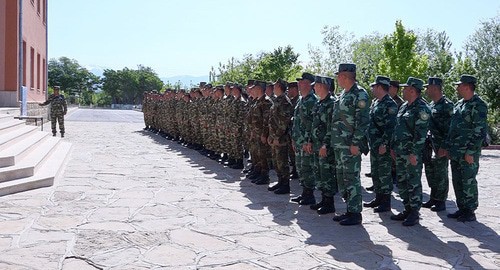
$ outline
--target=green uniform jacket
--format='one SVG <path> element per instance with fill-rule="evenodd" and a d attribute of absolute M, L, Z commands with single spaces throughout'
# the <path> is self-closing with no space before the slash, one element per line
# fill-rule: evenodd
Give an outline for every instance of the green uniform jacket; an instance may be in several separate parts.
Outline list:
<path fill-rule="evenodd" d="M 432 137 L 433 147 L 435 151 L 442 147 L 447 137 L 451 121 L 451 117 L 453 114 L 453 109 L 454 105 L 449 99 L 444 96 L 436 103 L 432 101 L 429 105 L 431 109 L 431 121 L 429 125 L 429 129 L 431 133 Z"/>
<path fill-rule="evenodd" d="M 250 111 L 251 125 L 251 130 L 259 137 L 263 136 L 267 138 L 269 135 L 269 114 L 272 103 L 264 94 L 263 96 L 256 100 L 252 107 Z"/>
<path fill-rule="evenodd" d="M 369 125 L 369 110 L 370 106 L 369 102 L 368 93 L 362 88 L 356 84 L 354 84 L 349 91 L 343 91 L 335 105 L 332 118 L 332 132 L 331 141 L 333 147 L 357 146 L 361 148 L 366 140 L 365 136 Z"/>
<path fill-rule="evenodd" d="M 404 155 L 414 154 L 418 156 L 422 155 L 424 145 L 430 120 L 430 109 L 425 101 L 419 96 L 412 104 L 408 105 L 408 101 L 404 103 L 399 110 L 397 117 L 397 123 L 393 135 L 391 143 L 391 147 L 397 154 Z"/>
<path fill-rule="evenodd" d="M 269 137 L 274 140 L 274 138 L 278 140 L 280 144 L 285 144 L 289 143 L 290 139 L 289 135 L 288 130 L 291 120 L 293 113 L 293 108 L 291 103 L 288 97 L 284 94 L 275 98 L 270 109 L 269 122 Z"/>
<path fill-rule="evenodd" d="M 456 103 L 451 121 L 451 124 L 448 135 L 443 148 L 449 151 L 450 158 L 456 160 L 462 159 L 465 154 L 476 156 L 479 156 L 483 139 L 484 139 L 487 127 L 487 105 L 476 93 L 470 100 L 466 101 L 462 99 Z"/>
<path fill-rule="evenodd" d="M 368 130 L 368 137 L 370 145 L 371 151 L 378 153 L 378 148 L 382 145 L 389 146 L 396 123 L 396 119 L 398 111 L 398 106 L 394 100 L 387 94 L 380 100 L 376 100 L 370 110 L 370 122 Z"/>
<path fill-rule="evenodd" d="M 315 151 L 324 145 L 330 148 L 331 138 L 331 128 L 330 128 L 333 109 L 336 98 L 329 93 L 323 100 L 319 100 L 316 104 L 313 109 L 313 114 L 312 135 L 314 147 Z"/>
<path fill-rule="evenodd" d="M 312 110 L 318 99 L 317 98 L 312 88 L 308 95 L 300 98 L 297 104 L 296 109 L 294 115 L 294 124 L 293 131 L 292 135 L 295 142 L 299 146 L 303 144 L 312 142 Z"/>

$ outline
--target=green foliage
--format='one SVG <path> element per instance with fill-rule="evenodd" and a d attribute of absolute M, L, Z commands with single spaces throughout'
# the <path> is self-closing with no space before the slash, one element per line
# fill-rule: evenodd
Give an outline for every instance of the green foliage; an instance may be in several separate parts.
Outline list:
<path fill-rule="evenodd" d="M 93 90 L 94 86 L 99 83 L 99 78 L 80 65 L 76 60 L 65 57 L 61 57 L 58 59 L 50 59 L 48 65 L 48 81 L 49 87 L 60 86 L 62 91 L 64 91 L 66 95 L 73 96 L 87 90 Z"/>
<path fill-rule="evenodd" d="M 112 103 L 117 104 L 138 104 L 142 102 L 143 93 L 147 91 L 160 90 L 163 88 L 163 83 L 156 73 L 150 68 L 139 65 L 137 70 L 126 68 L 117 71 L 109 69 L 105 70 L 103 74 L 104 78 L 102 80 L 103 84 L 101 89 L 112 99 Z"/>
<path fill-rule="evenodd" d="M 216 72 L 214 67 L 210 72 L 210 81 L 217 84 L 221 84 L 229 81 L 242 84 L 246 84 L 248 79 L 256 79 L 268 81 L 274 81 L 279 78 L 287 80 L 294 80 L 302 71 L 302 67 L 298 62 L 299 54 L 294 53 L 292 46 L 286 46 L 285 48 L 279 47 L 272 52 L 266 53 L 262 53 L 256 56 L 250 54 L 244 55 L 242 60 L 235 59 L 234 57 L 228 60 L 226 64 L 219 63 L 218 71 Z"/>
<path fill-rule="evenodd" d="M 381 35 L 377 33 L 373 33 L 373 34 L 363 37 L 358 40 L 354 41 L 352 45 L 352 57 L 353 61 L 357 66 L 357 79 L 360 85 L 366 88 L 375 80 L 376 75 L 384 75 L 382 74 L 377 74 L 377 67 L 378 63 L 382 60 L 383 56 L 383 39 Z"/>
<path fill-rule="evenodd" d="M 407 78 L 411 76 L 424 79 L 427 72 L 428 64 L 428 57 L 425 55 L 419 55 L 416 50 L 416 46 L 417 36 L 411 31 L 406 31 L 401 21 L 397 21 L 395 25 L 396 27 L 395 31 L 390 35 L 384 37 L 383 42 L 384 49 L 383 52 L 384 58 L 378 63 L 378 73 L 387 75 L 392 79 L 398 80 L 402 82 L 406 82 Z"/>

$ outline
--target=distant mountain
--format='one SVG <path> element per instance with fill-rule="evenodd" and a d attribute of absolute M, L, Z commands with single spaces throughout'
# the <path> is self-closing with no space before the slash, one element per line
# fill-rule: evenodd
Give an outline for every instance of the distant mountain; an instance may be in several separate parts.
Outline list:
<path fill-rule="evenodd" d="M 207 82 L 209 78 L 207 77 L 209 76 L 199 76 L 184 75 L 180 76 L 164 77 L 160 78 L 165 84 L 169 83 L 172 85 L 174 85 L 179 82 L 183 86 L 181 87 L 186 87 L 188 88 L 192 86 L 199 85 L 200 82 Z"/>

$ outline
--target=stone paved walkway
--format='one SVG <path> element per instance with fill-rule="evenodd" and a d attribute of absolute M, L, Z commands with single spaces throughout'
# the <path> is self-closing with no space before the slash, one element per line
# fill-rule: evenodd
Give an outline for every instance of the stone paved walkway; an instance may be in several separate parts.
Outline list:
<path fill-rule="evenodd" d="M 67 139 L 74 145 L 66 167 L 54 187 L 0 197 L 0 269 L 267 269 L 500 269 L 500 211 L 497 199 L 500 194 L 500 151 L 483 151 L 479 177 L 480 207 L 477 212 L 478 222 L 462 223 L 446 218 L 446 213 L 437 214 L 423 208 L 421 225 L 408 228 L 389 219 L 390 213 L 376 214 L 369 209 L 363 210 L 363 226 L 343 227 L 331 220 L 332 215 L 320 216 L 308 208 L 289 203 L 289 195 L 277 196 L 267 191 L 265 187 L 253 185 L 236 170 L 227 169 L 189 149 L 142 130 L 143 124 L 138 121 L 110 122 L 82 122 L 72 115 L 73 121 L 66 121 Z M 448 211 L 455 211 L 453 190 L 449 191 Z M 337 196 L 335 199 L 338 213 L 345 211 L 345 205 Z M 394 193 L 393 206 L 399 211 L 403 207 Z M 363 161 L 363 174 L 369 171 L 367 157 Z M 363 193 L 363 201 L 373 199 L 373 193 Z M 109 111 L 90 111 L 86 112 L 105 116 Z M 300 189 L 296 181 L 291 184 L 296 194 Z M 142 113 L 128 111 L 140 120 Z M 368 186 L 371 181 L 363 176 L 363 185 Z M 424 179 L 425 201 L 429 190 Z"/>

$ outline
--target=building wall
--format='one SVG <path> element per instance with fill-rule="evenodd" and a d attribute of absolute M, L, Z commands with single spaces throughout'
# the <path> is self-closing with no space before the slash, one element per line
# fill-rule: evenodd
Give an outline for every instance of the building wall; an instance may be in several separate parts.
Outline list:
<path fill-rule="evenodd" d="M 47 44 L 46 40 L 47 34 L 47 18 L 46 9 L 48 0 L 2 0 L 0 3 L 0 107 L 19 107 L 19 52 L 23 49 L 23 79 L 21 84 L 27 87 L 28 91 L 27 98 L 28 102 L 37 102 L 44 101 L 46 97 L 47 83 Z M 22 1 L 23 10 L 22 11 L 22 45 L 19 44 L 19 1 Z"/>

